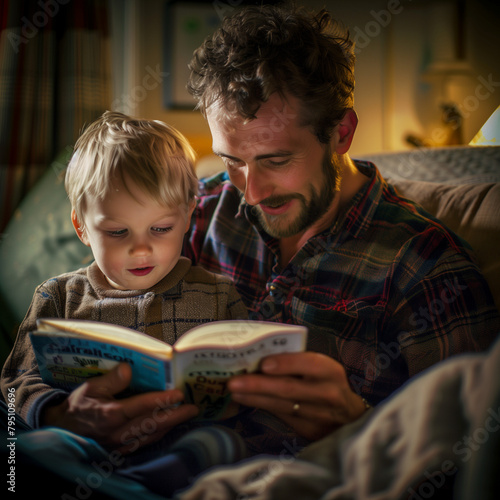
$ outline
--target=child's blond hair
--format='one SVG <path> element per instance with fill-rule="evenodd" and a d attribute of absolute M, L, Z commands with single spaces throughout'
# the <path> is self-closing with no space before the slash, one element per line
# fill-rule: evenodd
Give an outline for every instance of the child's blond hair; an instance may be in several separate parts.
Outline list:
<path fill-rule="evenodd" d="M 159 204 L 172 207 L 192 204 L 197 193 L 198 181 L 194 167 L 196 157 L 194 151 L 184 136 L 174 128 L 160 121 L 136 119 L 121 113 L 107 111 L 84 131 L 76 143 L 74 152 L 67 169 L 65 179 L 65 186 L 72 206 L 79 221 L 83 225 L 87 195 L 103 199 L 119 180 L 127 189 L 127 181 L 134 183 L 140 190 L 146 193 Z"/>

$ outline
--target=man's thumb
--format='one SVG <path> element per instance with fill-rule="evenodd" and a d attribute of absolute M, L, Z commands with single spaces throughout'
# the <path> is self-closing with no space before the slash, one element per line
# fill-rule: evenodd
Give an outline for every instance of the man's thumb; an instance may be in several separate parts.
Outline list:
<path fill-rule="evenodd" d="M 120 363 L 107 373 L 101 376 L 95 377 L 87 381 L 88 388 L 94 397 L 111 397 L 125 390 L 130 384 L 132 376 L 131 366 L 126 363 Z"/>

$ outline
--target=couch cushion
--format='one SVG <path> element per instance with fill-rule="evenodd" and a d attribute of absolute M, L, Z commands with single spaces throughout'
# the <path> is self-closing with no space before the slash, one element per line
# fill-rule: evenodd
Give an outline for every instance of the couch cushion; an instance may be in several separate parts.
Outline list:
<path fill-rule="evenodd" d="M 389 180 L 401 195 L 417 202 L 427 211 L 436 217 L 471 245 L 477 258 L 478 263 L 490 286 L 497 306 L 500 310 L 500 183 L 484 183 L 455 185 L 420 181 L 402 180 Z"/>
<path fill-rule="evenodd" d="M 0 325 L 3 342 L 8 344 L 9 338 L 15 336 L 18 324 L 23 318 L 28 308 L 36 286 L 48 278 L 80 267 L 91 262 L 93 257 L 89 248 L 82 244 L 76 235 L 70 219 L 70 204 L 63 183 L 62 174 L 69 158 L 70 153 L 66 152 L 50 165 L 47 171 L 21 203 L 5 230 L 0 241 Z M 2 348 L 2 358 L 5 358 L 4 346 Z"/>

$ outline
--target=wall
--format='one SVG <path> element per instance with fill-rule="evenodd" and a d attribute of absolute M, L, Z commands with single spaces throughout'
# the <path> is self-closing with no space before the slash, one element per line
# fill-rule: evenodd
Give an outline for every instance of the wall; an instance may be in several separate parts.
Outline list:
<path fill-rule="evenodd" d="M 166 109 L 163 103 L 163 85 L 171 75 L 166 75 L 164 64 L 163 44 L 164 0 L 114 0 L 112 16 L 116 33 L 120 26 L 126 25 L 126 33 L 119 32 L 112 42 L 116 54 L 117 70 L 119 77 L 115 90 L 114 108 L 137 117 L 162 120 L 174 126 L 187 136 L 200 156 L 211 153 L 211 142 L 210 133 L 205 120 L 198 111 L 174 110 Z M 120 61 L 126 66 L 125 61 L 133 61 L 134 68 L 130 71 L 120 69 Z"/>
<path fill-rule="evenodd" d="M 411 147 L 404 139 L 409 133 L 438 145 L 445 141 L 448 129 L 442 124 L 439 104 L 444 99 L 453 100 L 463 114 L 461 131 L 463 142 L 467 143 L 500 103 L 500 61 L 498 57 L 500 9 L 493 0 L 464 0 L 465 13 L 462 34 L 456 42 L 455 2 L 418 0 L 309 0 L 304 4 L 313 8 L 326 7 L 348 26 L 357 44 L 355 107 L 359 117 L 359 125 L 351 150 L 351 156 L 382 151 L 407 149 Z M 190 140 L 201 156 L 210 153 L 211 143 L 208 127 L 199 112 L 167 109 L 163 103 L 163 82 L 176 75 L 166 75 L 164 65 L 163 16 L 164 0 L 127 0 L 123 1 L 111 0 L 116 3 L 114 20 L 115 30 L 114 43 L 119 79 L 115 92 L 115 107 L 136 116 L 164 120 L 179 128 Z M 239 2 L 218 0 L 212 3 L 214 8 L 224 6 L 228 10 Z"/>

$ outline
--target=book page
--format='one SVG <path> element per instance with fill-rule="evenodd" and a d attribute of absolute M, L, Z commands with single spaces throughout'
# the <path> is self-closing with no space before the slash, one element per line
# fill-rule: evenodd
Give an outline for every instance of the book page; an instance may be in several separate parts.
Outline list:
<path fill-rule="evenodd" d="M 160 340 L 138 331 L 112 324 L 86 320 L 71 320 L 60 318 L 48 319 L 45 318 L 37 320 L 37 324 L 38 330 L 34 334 L 40 333 L 45 334 L 49 333 L 54 336 L 84 338 L 106 342 L 148 353 L 157 354 L 163 353 L 161 356 L 171 358 L 173 350 L 171 346 Z"/>
<path fill-rule="evenodd" d="M 307 331 L 303 326 L 292 331 L 279 330 L 263 335 L 249 343 L 247 338 L 244 345 L 233 347 L 224 344 L 218 347 L 212 347 L 208 346 L 176 352 L 175 359 L 175 365 L 176 379 L 182 381 L 182 385 L 176 384 L 178 388 L 184 391 L 186 397 L 186 401 L 197 405 L 201 409 L 197 420 L 213 420 L 230 417 L 236 414 L 239 408 L 236 404 L 232 403 L 227 387 L 228 380 L 233 376 L 257 371 L 261 360 L 268 355 L 286 352 L 300 352 L 305 350 Z"/>
<path fill-rule="evenodd" d="M 216 321 L 208 323 L 195 327 L 185 334 L 176 342 L 174 347 L 177 352 L 185 351 L 192 348 L 207 347 L 220 347 L 226 349 L 231 349 L 245 346 L 257 341 L 258 339 L 285 333 L 298 333 L 302 335 L 306 335 L 307 329 L 303 326 L 271 322 L 244 320 L 230 320 L 228 321 Z"/>
<path fill-rule="evenodd" d="M 115 343 L 110 344 L 86 338 L 53 336 L 48 331 L 46 334 L 30 335 L 41 376 L 47 384 L 67 390 L 71 390 L 92 377 L 105 374 L 119 363 L 124 362 L 128 363 L 132 370 L 132 380 L 129 390 L 133 393 L 137 393 L 158 390 L 163 390 L 173 387 L 173 364 L 171 360 L 138 352 L 137 350 L 119 346 Z"/>

